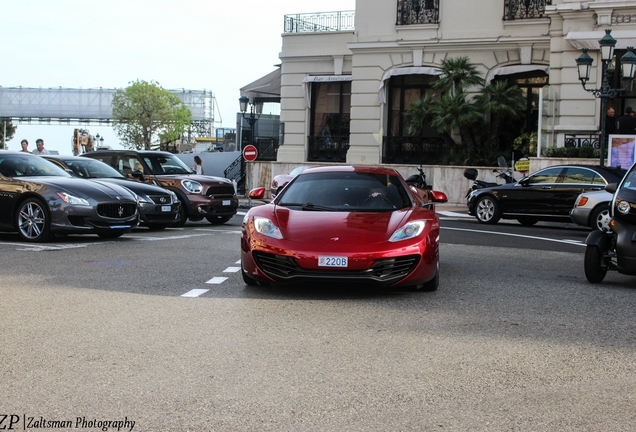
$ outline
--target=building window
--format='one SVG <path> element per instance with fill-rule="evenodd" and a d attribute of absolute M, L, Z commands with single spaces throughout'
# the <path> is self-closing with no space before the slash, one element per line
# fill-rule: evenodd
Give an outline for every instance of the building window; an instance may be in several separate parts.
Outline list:
<path fill-rule="evenodd" d="M 410 135 L 408 132 L 408 124 L 404 114 L 412 103 L 417 101 L 426 95 L 434 98 L 438 95 L 437 91 L 433 89 L 431 85 L 439 77 L 435 76 L 422 74 L 416 75 L 396 76 L 391 78 L 389 86 L 389 102 L 388 135 L 393 137 Z M 423 136 L 440 136 L 434 128 L 430 127 L 422 131 Z"/>
<path fill-rule="evenodd" d="M 546 6 L 552 4 L 552 0 L 504 0 L 504 15 L 503 19 L 506 21 L 510 21 L 522 19 L 531 19 L 542 18 L 546 16 L 545 12 Z"/>
<path fill-rule="evenodd" d="M 439 0 L 397 0 L 397 25 L 428 24 L 439 24 Z"/>
<path fill-rule="evenodd" d="M 339 81 L 337 82 L 314 82 L 312 86 L 310 135 L 308 140 L 309 150 L 308 161 L 344 161 L 349 147 L 350 121 L 351 97 L 351 81 Z"/>

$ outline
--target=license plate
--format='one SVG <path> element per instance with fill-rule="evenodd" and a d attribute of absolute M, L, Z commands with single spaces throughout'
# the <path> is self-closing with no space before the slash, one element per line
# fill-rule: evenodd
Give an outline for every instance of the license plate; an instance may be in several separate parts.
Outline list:
<path fill-rule="evenodd" d="M 167 205 L 163 205 L 162 207 L 161 205 L 161 211 L 164 212 L 170 212 L 171 210 L 171 206 Z"/>
<path fill-rule="evenodd" d="M 223 200 L 222 203 L 223 206 L 227 206 L 231 205 L 231 200 Z"/>
<path fill-rule="evenodd" d="M 348 258 L 339 256 L 319 256 L 318 261 L 318 265 L 324 267 L 348 267 Z"/>

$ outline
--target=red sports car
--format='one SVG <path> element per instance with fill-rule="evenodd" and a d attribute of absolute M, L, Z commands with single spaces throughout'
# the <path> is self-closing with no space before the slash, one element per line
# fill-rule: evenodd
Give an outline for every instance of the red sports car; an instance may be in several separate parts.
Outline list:
<path fill-rule="evenodd" d="M 247 285 L 317 281 L 357 282 L 386 287 L 408 287 L 428 291 L 436 290 L 439 284 L 439 219 L 434 210 L 434 203 L 447 201 L 446 194 L 432 190 L 430 202 L 423 202 L 408 186 L 396 170 L 386 168 L 365 166 L 333 166 L 308 169 L 296 176 L 271 203 L 251 208 L 242 223 L 241 256 L 242 275 Z"/>

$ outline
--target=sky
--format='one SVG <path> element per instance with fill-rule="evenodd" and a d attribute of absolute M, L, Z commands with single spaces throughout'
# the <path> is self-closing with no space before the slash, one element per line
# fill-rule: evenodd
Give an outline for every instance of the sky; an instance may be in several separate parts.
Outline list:
<path fill-rule="evenodd" d="M 281 49 L 284 15 L 288 14 L 355 10 L 355 0 L 322 0 L 318 1 L 292 0 L 140 0 L 4 0 L 1 7 L 4 22 L 0 27 L 0 41 L 3 63 L 0 73 L 0 87 L 54 88 L 124 88 L 136 80 L 154 81 L 165 89 L 210 90 L 216 98 L 215 127 L 235 128 L 241 88 L 276 69 Z M 71 138 L 76 125 L 38 125 L 34 121 L 31 125 L 15 123 L 18 127 L 14 138 L 7 143 L 9 149 L 18 150 L 21 139 L 26 138 L 34 150 L 36 138 L 42 138 L 47 149 L 71 155 Z M 104 137 L 104 144 L 116 148 L 122 148 L 111 126 L 88 125 L 89 132 Z M 277 113 L 276 107 L 266 103 L 264 114 Z"/>

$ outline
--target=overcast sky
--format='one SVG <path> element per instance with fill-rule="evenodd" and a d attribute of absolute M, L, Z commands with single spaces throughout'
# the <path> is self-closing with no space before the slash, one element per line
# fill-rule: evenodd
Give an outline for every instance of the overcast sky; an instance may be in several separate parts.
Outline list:
<path fill-rule="evenodd" d="M 322 0 L 313 2 L 304 0 L 124 0 L 11 0 L 2 2 L 3 21 L 0 30 L 3 65 L 0 74 L 0 86 L 9 87 L 121 88 L 136 80 L 154 81 L 167 89 L 209 90 L 214 93 L 218 106 L 215 115 L 216 127 L 234 127 L 240 88 L 274 70 L 279 61 L 284 14 L 355 10 L 355 0 Z M 35 138 L 43 138 L 47 149 L 70 155 L 72 131 L 77 125 L 52 125 L 41 126 L 18 124 L 17 134 L 8 144 L 9 149 L 18 150 L 21 138 L 28 138 L 31 149 L 35 148 Z M 118 140 L 111 127 L 92 126 L 87 126 L 92 134 L 98 133 L 105 138 L 104 144 L 119 148 Z"/>

